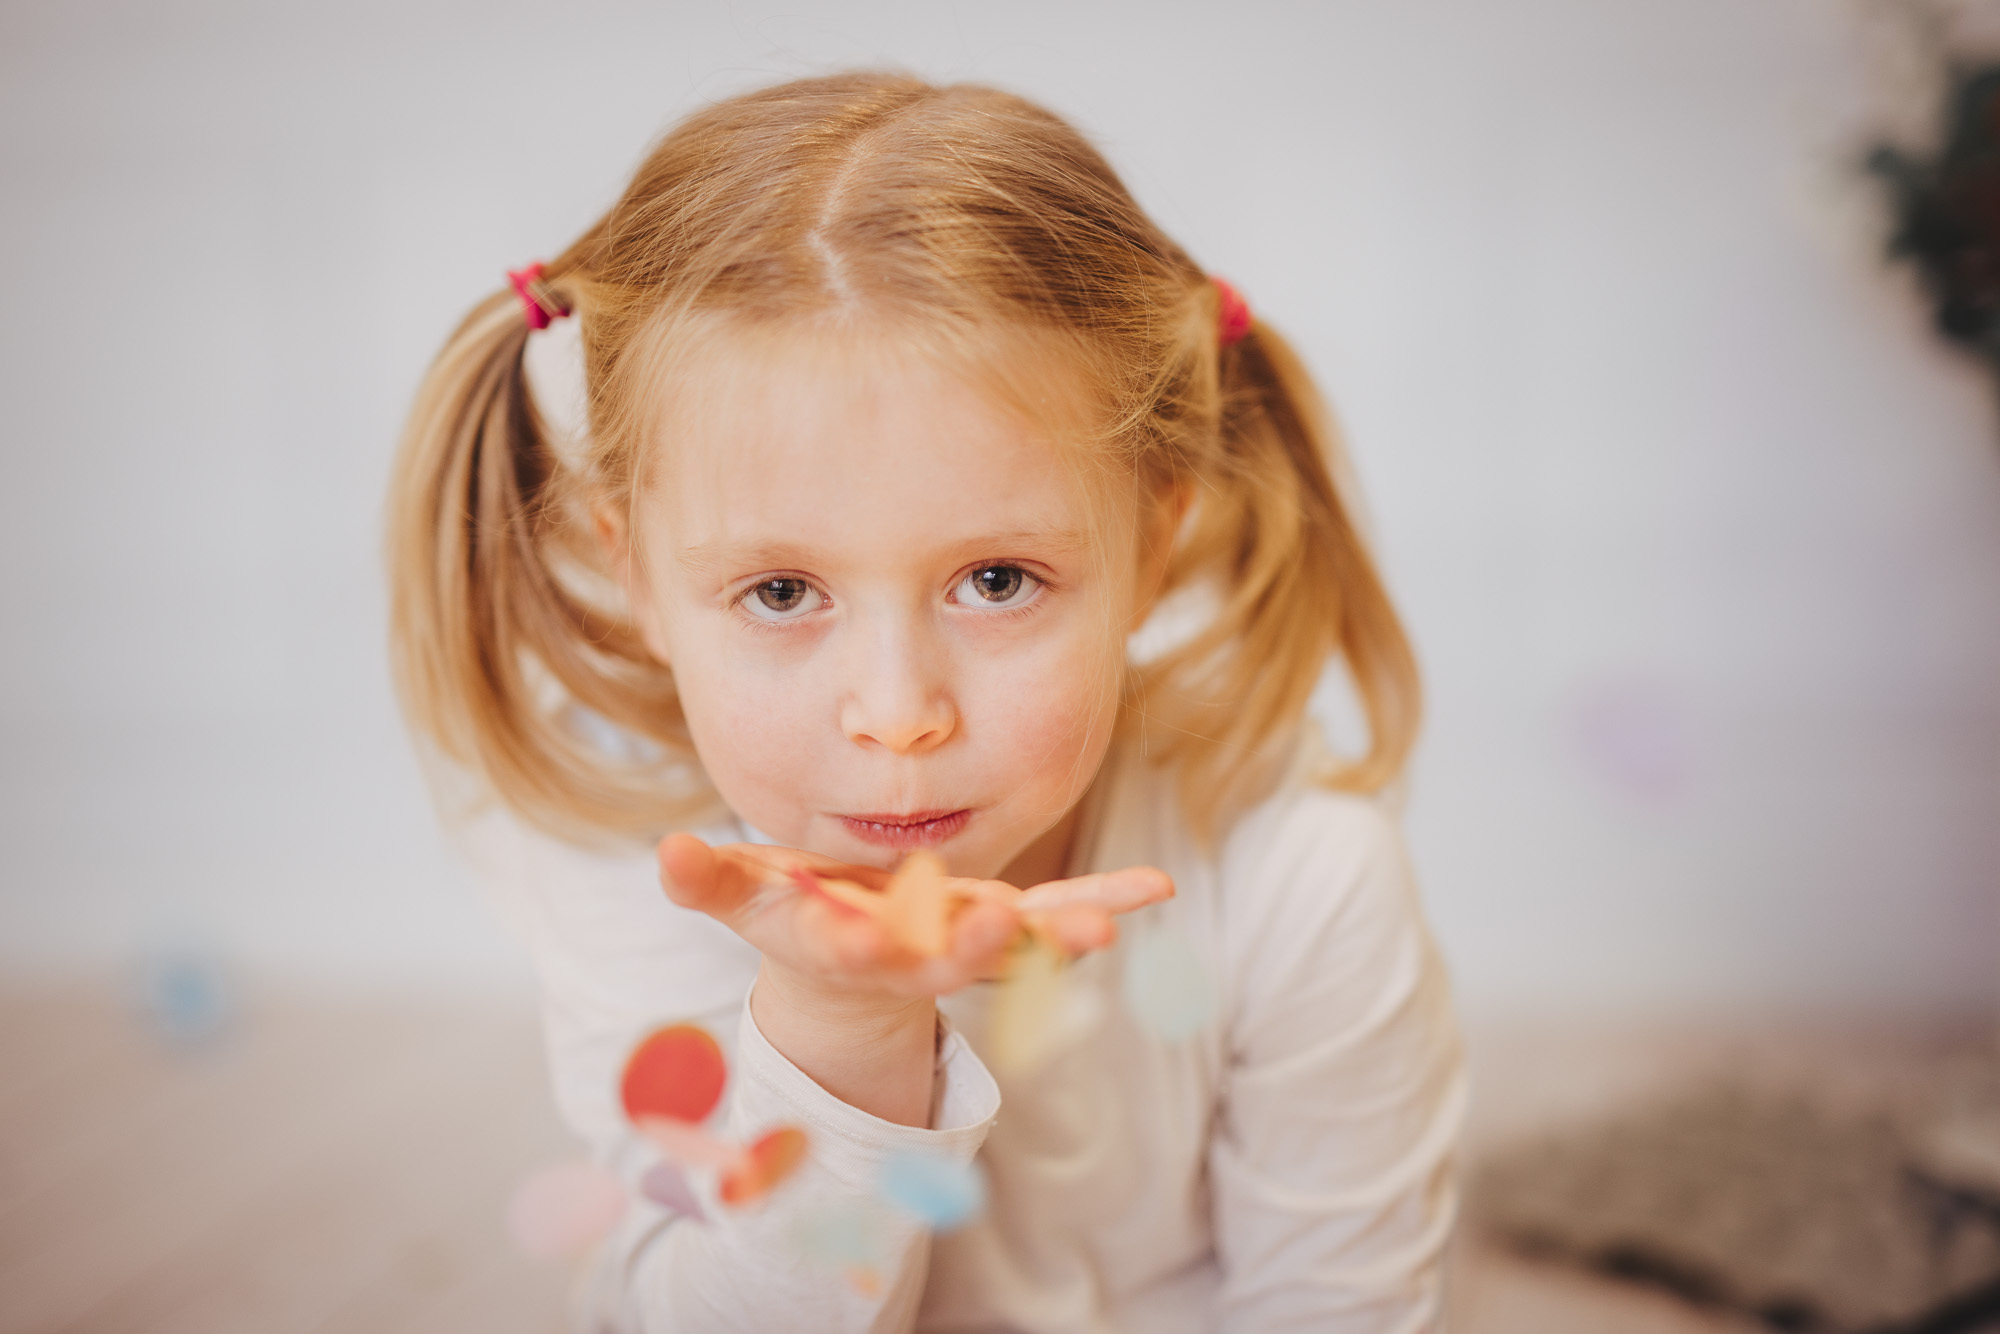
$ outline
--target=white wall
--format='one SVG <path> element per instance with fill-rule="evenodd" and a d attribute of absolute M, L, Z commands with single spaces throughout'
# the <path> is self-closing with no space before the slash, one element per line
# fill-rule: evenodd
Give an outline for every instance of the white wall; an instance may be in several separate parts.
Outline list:
<path fill-rule="evenodd" d="M 1991 997 L 2000 953 L 2000 432 L 1981 376 L 1931 344 L 1906 278 L 1883 269 L 1845 173 L 1873 96 L 1842 8 L 1808 0 L 1440 0 L 1303 4 L 463 4 L 402 0 L 334 6 L 14 3 L 0 10 L 0 368 L 9 505 L 0 530 L 0 965 L 13 972 L 97 966 L 174 934 L 212 939 L 251 965 L 347 983 L 505 976 L 512 956 L 434 831 L 385 680 L 377 511 L 397 424 L 428 354 L 505 267 L 557 250 L 614 196 L 651 136 L 701 100 L 788 75 L 868 62 L 1000 83 L 1043 99 L 1093 132 L 1166 225 L 1302 343 L 1348 422 L 1392 581 L 1412 619 L 1434 691 L 1410 823 L 1434 912 L 1467 994 L 1478 1005 L 1926 1004 Z"/>

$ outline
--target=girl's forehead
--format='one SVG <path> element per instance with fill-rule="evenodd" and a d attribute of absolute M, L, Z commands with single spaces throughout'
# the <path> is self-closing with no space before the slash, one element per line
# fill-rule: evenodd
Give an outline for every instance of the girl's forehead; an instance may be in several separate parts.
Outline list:
<path fill-rule="evenodd" d="M 1101 411 L 1086 375 L 1046 340 L 1020 335 L 979 340 L 924 340 L 899 330 L 855 324 L 806 324 L 786 327 L 714 327 L 662 359 L 646 452 L 649 474 L 688 481 L 747 465 L 812 470 L 828 467 L 921 467 L 974 441 L 1008 452 L 1017 467 L 1024 452 L 1045 454 L 1035 465 L 1081 475 L 1094 452 L 1089 447 Z"/>
<path fill-rule="evenodd" d="M 800 418 L 835 413 L 858 418 L 880 413 L 913 396 L 950 401 L 955 412 L 986 417 L 1014 417 L 1054 445 L 1076 447 L 1090 434 L 1101 407 L 1076 357 L 1052 338 L 1017 329 L 954 337 L 883 323 L 822 320 L 782 324 L 701 323 L 685 331 L 657 379 L 661 436 L 708 429 L 796 429 Z"/>
<path fill-rule="evenodd" d="M 1094 407 L 1082 377 L 1056 360 L 1027 352 L 1007 361 L 970 361 L 864 329 L 709 339 L 676 358 L 664 395 L 640 508 L 666 523 L 670 546 L 701 559 L 793 545 L 859 551 L 875 545 L 922 546 L 944 554 L 960 544 L 1019 539 L 1064 545 L 1086 541 L 1101 522 L 1083 446 Z"/>

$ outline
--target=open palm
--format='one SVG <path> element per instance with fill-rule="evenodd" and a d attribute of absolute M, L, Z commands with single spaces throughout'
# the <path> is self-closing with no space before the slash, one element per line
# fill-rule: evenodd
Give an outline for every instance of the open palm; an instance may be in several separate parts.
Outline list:
<path fill-rule="evenodd" d="M 910 951 L 873 919 L 798 888 L 793 872 L 800 869 L 882 890 L 890 873 L 791 849 L 750 843 L 711 847 L 692 835 L 676 834 L 664 839 L 657 849 L 662 883 L 673 902 L 717 918 L 773 962 L 824 985 L 846 991 L 902 996 L 943 995 L 999 972 L 1004 954 L 1022 930 L 1032 926 L 1070 954 L 1083 954 L 1116 940 L 1115 916 L 1173 896 L 1172 880 L 1156 868 L 1137 867 L 1048 882 L 1024 891 L 997 880 L 953 878 L 946 883 L 964 901 L 950 921 L 946 949 L 932 958 Z"/>

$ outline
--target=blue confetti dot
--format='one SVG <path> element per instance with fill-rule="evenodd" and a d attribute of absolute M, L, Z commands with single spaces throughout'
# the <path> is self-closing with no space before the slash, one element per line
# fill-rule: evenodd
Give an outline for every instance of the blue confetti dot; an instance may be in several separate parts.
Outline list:
<path fill-rule="evenodd" d="M 197 953 L 178 953 L 159 956 L 147 962 L 141 977 L 140 1004 L 160 1036 L 177 1045 L 192 1046 L 215 1040 L 229 1024 L 233 1008 L 229 985 L 221 967 L 213 960 Z"/>
<path fill-rule="evenodd" d="M 1167 1042 L 1179 1042 L 1199 1032 L 1215 1014 L 1219 998 L 1215 978 L 1193 941 L 1176 927 L 1160 924 L 1136 937 L 1125 962 L 1124 989 L 1127 1004 L 1142 1023 Z"/>
<path fill-rule="evenodd" d="M 928 1155 L 903 1152 L 890 1155 L 882 1164 L 878 1185 L 890 1203 L 914 1216 L 936 1231 L 949 1231 L 970 1221 L 983 1210 L 987 1198 L 983 1179 L 974 1165 Z"/>

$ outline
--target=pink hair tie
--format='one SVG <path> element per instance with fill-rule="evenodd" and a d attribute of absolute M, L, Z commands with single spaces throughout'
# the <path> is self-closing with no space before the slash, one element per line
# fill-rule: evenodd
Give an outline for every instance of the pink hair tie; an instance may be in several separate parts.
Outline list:
<path fill-rule="evenodd" d="M 1212 276 L 1211 281 L 1219 294 L 1218 336 L 1221 345 L 1226 347 L 1240 341 L 1252 328 L 1254 318 L 1246 300 L 1234 286 L 1222 278 Z"/>
<path fill-rule="evenodd" d="M 543 299 L 534 289 L 540 285 L 545 265 L 540 261 L 534 261 L 521 270 L 508 271 L 507 276 L 522 305 L 525 321 L 531 330 L 541 330 L 547 328 L 553 320 L 568 316 L 571 312 L 567 307 L 545 303 Z"/>

